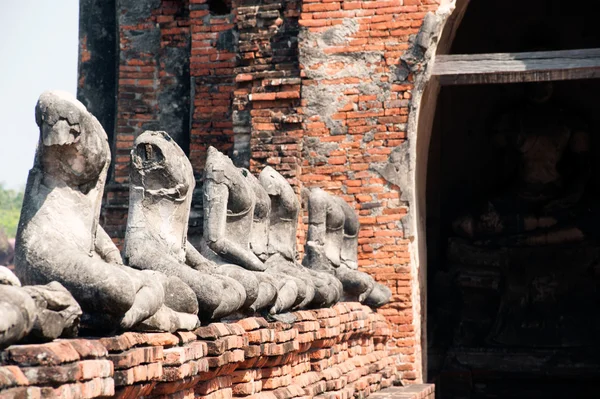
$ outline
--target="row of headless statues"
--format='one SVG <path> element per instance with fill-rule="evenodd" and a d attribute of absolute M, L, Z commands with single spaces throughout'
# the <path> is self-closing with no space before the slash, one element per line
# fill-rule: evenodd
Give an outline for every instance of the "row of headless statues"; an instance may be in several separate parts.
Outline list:
<path fill-rule="evenodd" d="M 375 308 L 390 301 L 391 290 L 357 269 L 358 221 L 356 213 L 346 202 L 319 189 L 312 189 L 309 199 L 309 230 L 302 265 L 296 259 L 296 239 L 299 203 L 293 189 L 279 173 L 267 166 L 256 178 L 245 169 L 235 167 L 231 160 L 212 147 L 208 149 L 203 186 L 204 227 L 201 245 L 196 249 L 187 240 L 188 221 L 195 181 L 191 164 L 179 146 L 164 132 L 147 131 L 136 139 L 131 154 L 129 211 L 123 254 L 99 224 L 101 201 L 111 157 L 106 133 L 95 117 L 78 101 L 67 93 L 55 91 L 41 94 L 36 107 L 36 121 L 41 132 L 33 168 L 29 174 L 15 248 L 15 278 L 6 268 L 0 275 L 0 313 L 7 316 L 0 320 L 0 346 L 24 339 L 47 339 L 76 334 L 79 321 L 90 332 L 109 333 L 134 329 L 140 331 L 171 331 L 196 328 L 201 320 L 213 320 L 259 313 L 289 321 L 291 310 L 328 307 L 341 300 L 359 301 Z"/>

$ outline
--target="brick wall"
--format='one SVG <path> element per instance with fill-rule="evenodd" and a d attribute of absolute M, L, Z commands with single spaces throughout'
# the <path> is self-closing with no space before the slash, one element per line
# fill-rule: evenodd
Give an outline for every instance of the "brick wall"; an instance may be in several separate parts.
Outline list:
<path fill-rule="evenodd" d="M 386 180 L 378 171 L 384 168 L 393 150 L 405 144 L 413 76 L 407 75 L 400 62 L 400 58 L 409 45 L 409 37 L 417 33 L 427 12 L 436 10 L 439 4 L 434 0 L 346 1 L 304 0 L 299 23 L 301 27 L 300 58 L 303 75 L 302 90 L 302 111 L 305 116 L 303 148 L 302 181 L 305 186 L 317 186 L 341 196 L 354 207 L 360 216 L 359 257 L 360 268 L 391 288 L 393 293 L 393 302 L 378 311 L 394 324 L 395 352 L 399 354 L 398 369 L 406 381 L 420 379 L 420 339 L 416 335 L 415 305 L 413 301 L 413 293 L 418 281 L 411 271 L 409 248 L 410 235 L 406 234 L 403 219 L 408 213 L 408 202 L 401 196 L 402 188 Z"/>
<path fill-rule="evenodd" d="M 81 20 L 80 95 L 101 120 L 110 120 L 106 111 L 97 106 L 100 100 L 89 95 L 99 84 L 97 79 L 91 79 L 88 68 L 95 65 L 115 71 L 114 130 L 108 132 L 112 142 L 114 165 L 107 189 L 102 224 L 118 243 L 123 236 L 126 215 L 129 152 L 135 137 L 146 129 L 167 130 L 188 153 L 199 181 L 209 144 L 230 155 L 238 166 L 245 166 L 255 173 L 270 164 L 287 178 L 301 197 L 307 188 L 321 187 L 352 204 L 360 216 L 359 258 L 361 270 L 370 274 L 393 289 L 393 302 L 378 311 L 394 324 L 392 347 L 398 358 L 397 368 L 406 382 L 421 380 L 420 324 L 419 281 L 408 247 L 415 233 L 407 229 L 411 208 L 405 193 L 414 187 L 405 187 L 387 170 L 396 155 L 407 147 L 407 127 L 414 76 L 401 59 L 411 47 L 411 37 L 417 33 L 427 13 L 438 9 L 440 0 L 238 0 L 217 2 L 213 0 L 151 1 L 117 0 L 115 4 L 103 3 L 102 7 L 115 8 L 118 50 L 112 62 L 97 57 L 99 49 L 89 45 L 95 24 Z M 201 198 L 196 192 L 189 234 L 201 235 Z M 304 212 L 298 236 L 300 253 L 304 244 L 306 216 Z M 97 0 L 81 0 L 81 14 L 99 4 Z M 396 174 L 404 173 L 394 165 Z"/>
<path fill-rule="evenodd" d="M 364 398 L 384 388 L 390 387 L 397 379 L 390 356 L 385 344 L 391 334 L 387 322 L 369 309 L 359 304 L 337 304 L 333 309 L 296 312 L 297 322 L 290 324 L 278 322 L 268 323 L 264 318 L 248 318 L 228 323 L 214 323 L 200 327 L 193 332 L 161 333 L 140 333 L 130 332 L 114 337 L 83 339 L 64 339 L 45 344 L 13 345 L 0 352 L 0 398 L 33 397 L 88 398 L 102 397 L 123 398 L 154 398 L 171 399 L 184 398 L 219 399 L 246 398 L 250 399 L 297 398 Z M 392 391 L 398 398 L 434 398 L 433 386 L 417 386 L 408 388 L 397 388 Z"/>
<path fill-rule="evenodd" d="M 190 159 L 196 174 L 200 177 L 205 162 L 207 149 L 211 145 L 223 152 L 230 153 L 233 143 L 232 110 L 231 106 L 235 87 L 234 80 L 234 69 L 236 65 L 237 41 L 237 33 L 235 29 L 235 4 L 223 4 L 230 7 L 230 12 L 217 15 L 209 9 L 206 0 L 190 0 L 190 19 L 192 38 L 190 64 L 193 95 L 191 133 Z"/>

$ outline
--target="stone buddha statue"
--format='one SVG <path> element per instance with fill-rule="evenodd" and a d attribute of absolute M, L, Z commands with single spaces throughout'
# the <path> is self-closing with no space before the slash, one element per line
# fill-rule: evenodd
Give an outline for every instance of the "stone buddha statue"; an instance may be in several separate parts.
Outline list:
<path fill-rule="evenodd" d="M 270 198 L 269 227 L 267 234 L 268 239 L 266 247 L 262 250 L 268 270 L 272 270 L 296 277 L 304 281 L 307 288 L 313 292 L 307 294 L 304 300 L 298 307 L 303 308 L 307 307 L 318 308 L 331 306 L 341 299 L 343 288 L 341 282 L 330 273 L 303 267 L 296 259 L 296 246 L 298 219 L 300 204 L 293 189 L 284 177 L 268 165 L 261 172 L 259 176 L 260 183 Z"/>
<path fill-rule="evenodd" d="M 249 242 L 252 252 L 264 263 L 268 258 L 268 249 L 270 238 L 270 225 L 271 203 L 270 197 L 257 178 L 248 171 L 244 169 L 244 175 L 254 194 L 255 205 L 252 229 Z M 286 312 L 294 308 L 299 308 L 306 300 L 310 301 L 314 295 L 314 287 L 310 284 L 292 274 L 280 273 L 277 268 L 265 263 L 265 273 L 271 275 L 277 286 L 278 293 L 276 302 L 272 309 L 272 314 Z"/>
<path fill-rule="evenodd" d="M 177 144 L 166 132 L 146 131 L 135 140 L 131 155 L 129 212 L 124 249 L 124 257 L 126 264 L 137 269 L 155 270 L 169 276 L 175 286 L 178 281 L 183 281 L 187 286 L 173 291 L 179 293 L 172 298 L 167 297 L 166 302 L 172 307 L 191 313 L 198 306 L 201 319 L 220 319 L 240 309 L 246 300 L 246 294 L 242 285 L 232 278 L 215 274 L 210 264 L 187 240 L 188 221 L 195 181 L 191 164 L 185 154 Z"/>
<path fill-rule="evenodd" d="M 379 307 L 389 302 L 391 295 L 391 290 L 387 287 L 378 283 L 368 274 L 358 271 L 357 254 L 357 245 L 359 225 L 357 215 L 349 205 L 341 198 L 332 196 L 321 189 L 317 188 L 311 190 L 308 203 L 309 213 L 309 226 L 303 265 L 314 270 L 327 271 L 334 274 L 342 283 L 346 300 L 358 301 L 372 307 Z"/>
<path fill-rule="evenodd" d="M 453 222 L 453 228 L 456 234 L 473 240 L 485 240 L 496 245 L 521 246 L 530 246 L 558 244 L 583 240 L 586 236 L 588 215 L 581 218 L 579 208 L 590 173 L 589 161 L 590 139 L 583 122 L 576 119 L 563 108 L 551 101 L 553 86 L 551 82 L 525 85 L 526 102 L 501 115 L 494 124 L 492 137 L 495 146 L 503 150 L 506 161 L 505 173 L 511 177 L 503 192 L 475 210 L 468 211 Z"/>
<path fill-rule="evenodd" d="M 123 265 L 119 251 L 103 228 L 99 224 L 99 216 L 104 186 L 110 161 L 110 152 L 106 134 L 97 119 L 78 101 L 67 92 L 45 92 L 40 97 L 36 106 L 36 121 L 41 131 L 33 168 L 29 172 L 17 237 L 15 255 L 15 272 L 24 284 L 46 284 L 57 281 L 71 293 L 83 310 L 82 325 L 94 330 L 111 332 L 135 328 L 172 331 L 181 328 L 193 328 L 197 322 L 196 314 L 176 311 L 165 306 L 165 278 L 158 273 L 147 271 L 141 272 Z"/>
<path fill-rule="evenodd" d="M 496 147 L 502 149 L 506 164 L 507 185 L 499 185 L 499 193 L 474 209 L 468 210 L 453 221 L 453 229 L 458 238 L 450 238 L 448 260 L 451 265 L 466 265 L 458 272 L 464 275 L 456 280 L 472 282 L 486 279 L 477 275 L 487 269 L 499 274 L 501 281 L 497 283 L 500 298 L 497 314 L 493 317 L 485 341 L 494 345 L 546 347 L 576 346 L 591 342 L 593 328 L 589 318 L 580 313 L 582 293 L 596 291 L 586 274 L 599 257 L 597 245 L 588 245 L 585 241 L 593 236 L 598 217 L 597 206 L 586 203 L 584 193 L 590 174 L 590 139 L 584 123 L 552 99 L 553 83 L 536 83 L 524 85 L 525 101 L 504 112 L 495 120 L 491 137 Z M 465 302 L 476 292 L 468 283 L 462 290 Z M 482 316 L 470 318 L 482 320 Z M 487 329 L 475 327 L 483 332 Z"/>
<path fill-rule="evenodd" d="M 278 283 L 269 274 L 265 273 L 266 266 L 250 248 L 250 238 L 252 234 L 254 213 L 256 202 L 255 195 L 246 177 L 249 171 L 235 167 L 230 159 L 211 146 L 208 151 L 204 172 L 204 183 L 203 187 L 204 199 L 203 206 L 204 210 L 203 235 L 199 252 L 210 261 L 217 265 L 217 273 L 232 277 L 243 285 L 246 292 L 246 301 L 240 311 L 255 311 L 267 310 L 274 313 L 276 309 Z"/>
<path fill-rule="evenodd" d="M 59 337 L 75 337 L 78 331 L 80 318 L 82 312 L 79 305 L 68 291 L 59 283 L 55 281 L 46 285 L 22 286 L 18 278 L 6 267 L 0 265 L 0 319 L 0 348 L 22 341 L 26 342 L 49 341 Z"/>

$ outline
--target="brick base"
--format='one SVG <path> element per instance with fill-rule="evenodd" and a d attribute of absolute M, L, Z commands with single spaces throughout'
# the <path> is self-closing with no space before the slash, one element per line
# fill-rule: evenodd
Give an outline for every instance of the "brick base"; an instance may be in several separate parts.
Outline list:
<path fill-rule="evenodd" d="M 226 399 L 236 397 L 256 399 L 284 399 L 316 397 L 326 399 L 363 398 L 398 381 L 395 364 L 397 360 L 386 348 L 391 335 L 390 325 L 381 315 L 358 303 L 341 303 L 329 309 L 296 312 L 297 321 L 292 324 L 268 322 L 263 318 L 255 317 L 203 326 L 192 332 L 164 333 L 125 333 L 116 337 L 60 340 L 40 345 L 13 345 L 0 353 L 0 398 L 29 397 L 93 398 L 105 396 L 121 398 L 145 397 Z"/>

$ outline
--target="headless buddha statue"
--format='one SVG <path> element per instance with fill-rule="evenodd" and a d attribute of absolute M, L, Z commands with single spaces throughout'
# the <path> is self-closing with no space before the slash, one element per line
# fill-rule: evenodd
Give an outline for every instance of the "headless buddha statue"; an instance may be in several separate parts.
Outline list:
<path fill-rule="evenodd" d="M 278 284 L 271 275 L 264 273 L 266 266 L 253 252 L 250 247 L 250 237 L 252 233 L 255 203 L 255 195 L 246 178 L 248 171 L 235 167 L 230 159 L 211 146 L 208 151 L 204 172 L 204 183 L 203 187 L 204 199 L 203 205 L 204 213 L 203 235 L 199 252 L 216 265 L 216 272 L 233 278 L 242 284 L 246 292 L 246 301 L 240 310 L 244 312 L 267 310 L 272 314 L 277 313 L 277 290 Z"/>
<path fill-rule="evenodd" d="M 308 234 L 303 265 L 315 270 L 328 271 L 336 276 L 342 283 L 346 301 L 357 301 L 372 307 L 379 307 L 389 302 L 391 295 L 391 290 L 387 287 L 378 283 L 368 274 L 358 271 L 357 252 L 359 224 L 356 214 L 352 209 L 343 199 L 332 196 L 318 188 L 311 190 L 308 206 L 309 210 L 309 225 Z"/>
<path fill-rule="evenodd" d="M 296 277 L 304 282 L 309 291 L 304 300 L 297 308 L 303 308 L 307 307 L 318 308 L 333 306 L 341 297 L 343 292 L 342 283 L 330 273 L 303 267 L 296 259 L 296 239 L 300 204 L 293 189 L 284 177 L 272 168 L 268 166 L 261 171 L 259 178 L 260 183 L 270 198 L 269 228 L 266 234 L 268 238 L 266 247 L 259 256 L 264 258 L 268 269 Z"/>
<path fill-rule="evenodd" d="M 257 178 L 248 171 L 246 169 L 244 175 L 255 196 L 255 203 L 252 230 L 250 237 L 250 247 L 253 253 L 264 263 L 268 257 L 268 246 L 270 238 L 270 224 L 271 202 L 269 196 Z M 299 308 L 306 300 L 310 301 L 314 295 L 314 287 L 310 284 L 292 274 L 278 271 L 277 268 L 265 263 L 265 273 L 274 277 L 278 290 L 277 301 L 273 309 L 273 313 L 279 313 L 288 311 L 294 308 Z"/>
<path fill-rule="evenodd" d="M 47 284 L 55 280 L 64 286 L 73 296 L 83 309 L 82 324 L 90 329 L 107 332 L 137 328 L 172 331 L 181 328 L 193 328 L 198 321 L 194 313 L 178 312 L 164 305 L 167 277 L 151 271 L 140 272 L 123 265 L 119 251 L 103 228 L 99 224 L 99 216 L 104 186 L 110 161 L 110 152 L 106 133 L 95 117 L 89 113 L 83 105 L 68 93 L 58 92 L 45 92 L 40 96 L 36 108 L 36 121 L 40 129 L 40 138 L 33 167 L 29 173 L 16 243 L 15 272 L 24 284 Z"/>
<path fill-rule="evenodd" d="M 538 83 L 526 86 L 527 102 L 509 112 L 502 114 L 495 125 L 493 139 L 497 147 L 504 149 L 509 171 L 514 177 L 503 194 L 482 205 L 478 210 L 464 214 L 453 222 L 453 229 L 459 235 L 474 240 L 483 239 L 496 245 L 527 246 L 558 244 L 583 240 L 590 229 L 590 215 L 581 213 L 578 209 L 589 177 L 589 135 L 580 122 L 571 117 L 560 107 L 550 101 L 553 88 L 552 83 Z"/>
<path fill-rule="evenodd" d="M 228 315 L 241 308 L 246 298 L 245 291 L 241 284 L 231 278 L 212 273 L 208 263 L 187 240 L 188 221 L 195 181 L 191 164 L 183 151 L 167 133 L 146 131 L 136 139 L 131 154 L 129 214 L 124 249 L 124 259 L 128 265 L 137 269 L 146 269 L 161 272 L 168 276 L 174 276 L 186 283 L 193 291 L 191 299 L 186 296 L 187 291 L 181 290 L 177 296 L 165 299 L 175 302 L 170 306 L 185 309 L 186 304 L 195 304 L 197 299 L 201 319 L 217 319 Z"/>

